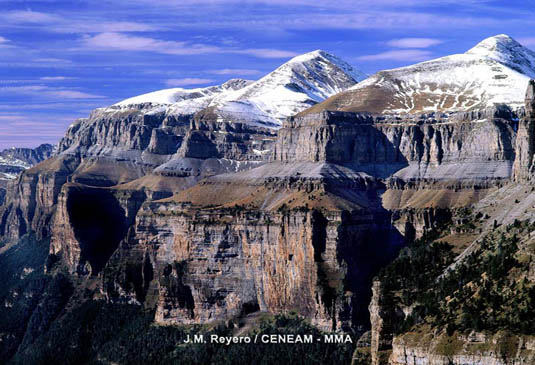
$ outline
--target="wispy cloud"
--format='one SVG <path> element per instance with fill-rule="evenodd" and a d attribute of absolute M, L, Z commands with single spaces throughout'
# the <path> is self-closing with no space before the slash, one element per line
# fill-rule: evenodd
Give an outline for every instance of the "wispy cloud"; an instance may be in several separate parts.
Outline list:
<path fill-rule="evenodd" d="M 211 53 L 218 53 L 222 50 L 218 47 L 201 44 L 190 44 L 183 42 L 161 40 L 148 37 L 134 36 L 112 32 L 107 32 L 87 37 L 83 41 L 83 46 L 88 49 L 105 50 L 134 51 L 154 52 L 163 54 L 180 55 L 193 55 Z"/>
<path fill-rule="evenodd" d="M 298 55 L 298 53 L 290 51 L 273 49 L 265 49 L 255 49 L 233 50 L 228 50 L 225 52 L 230 53 L 243 54 L 250 55 L 261 58 L 283 58 L 294 57 Z"/>
<path fill-rule="evenodd" d="M 73 118 L 67 116 L 50 114 L 46 116 L 28 115 L 24 115 L 16 113 L 0 113 L 0 149 L 12 146 L 23 147 L 34 147 L 43 142 L 57 142 L 64 134 L 65 128 L 72 122 Z"/>
<path fill-rule="evenodd" d="M 383 9 L 368 9 L 343 13 L 332 11 L 305 11 L 283 14 L 253 14 L 246 18 L 237 18 L 230 15 L 226 17 L 217 17 L 209 21 L 205 18 L 178 20 L 173 24 L 174 27 L 192 29 L 243 29 L 249 31 L 265 32 L 272 30 L 282 31 L 324 29 L 342 29 L 363 30 L 370 29 L 393 30 L 413 30 L 462 29 L 490 26 L 503 26 L 512 25 L 519 20 L 493 18 L 489 16 L 451 15 L 420 11 L 401 10 L 396 11 L 387 8 Z M 531 22 L 521 21 L 525 25 Z"/>
<path fill-rule="evenodd" d="M 401 38 L 399 39 L 394 39 L 387 42 L 385 44 L 391 47 L 402 48 L 426 48 L 443 43 L 444 41 L 439 39 L 429 38 Z"/>
<path fill-rule="evenodd" d="M 59 81 L 67 80 L 71 80 L 75 79 L 73 77 L 59 76 L 44 76 L 46 77 L 41 77 L 38 79 L 45 81 Z"/>
<path fill-rule="evenodd" d="M 203 78 L 182 78 L 180 79 L 170 79 L 166 80 L 165 84 L 168 86 L 178 86 L 178 87 L 182 86 L 201 85 L 205 85 L 207 84 L 216 82 L 217 81 L 213 79 Z"/>
<path fill-rule="evenodd" d="M 68 90 L 64 89 L 56 88 L 40 85 L 29 85 L 25 86 L 10 86 L 0 87 L 0 94 L 14 94 L 27 95 L 42 96 L 54 98 L 75 99 L 90 99 L 103 98 L 103 96 L 79 91 L 75 90 Z"/>
<path fill-rule="evenodd" d="M 54 31 L 60 33 L 89 33 L 112 32 L 144 32 L 161 30 L 161 27 L 148 24 L 133 22 L 121 21 L 123 22 L 111 21 L 91 21 L 86 23 L 72 22 L 66 22 L 51 28 Z"/>
<path fill-rule="evenodd" d="M 23 11 L 12 11 L 4 12 L 0 17 L 5 21 L 12 23 L 48 23 L 59 21 L 60 18 L 54 15 L 46 13 L 41 12 L 37 12 L 29 10 Z"/>
<path fill-rule="evenodd" d="M 432 58 L 432 53 L 428 51 L 424 50 L 414 49 L 408 49 L 406 50 L 394 50 L 388 51 L 381 53 L 369 55 L 364 55 L 356 58 L 360 61 L 378 61 L 382 60 L 397 61 L 409 61 L 413 62 L 422 61 Z"/>
<path fill-rule="evenodd" d="M 224 69 L 214 70 L 210 70 L 206 71 L 207 73 L 219 75 L 238 75 L 249 76 L 256 75 L 261 73 L 261 71 L 253 69 L 238 69 L 226 68 Z"/>
<path fill-rule="evenodd" d="M 295 6 L 302 6 L 314 8 L 323 8 L 334 5 L 331 0 L 317 0 L 313 1 L 307 0 L 216 0 L 183 0 L 179 1 L 173 0 L 134 0 L 132 2 L 165 5 L 173 7 L 179 7 L 199 5 L 237 5 L 244 4 L 282 6 L 294 5 Z M 431 6 L 453 4 L 458 4 L 457 0 L 408 0 L 401 2 L 398 0 L 340 0 L 336 2 L 337 8 L 352 9 L 359 7 L 395 6 L 400 8 L 426 6 Z M 464 4 L 481 4 L 491 2 L 491 0 L 466 0 Z"/>
<path fill-rule="evenodd" d="M 125 21 L 112 21 L 102 20 L 97 17 L 81 17 L 77 14 L 67 17 L 55 14 L 27 10 L 23 11 L 10 11 L 0 14 L 0 20 L 5 24 L 21 27 L 27 26 L 36 27 L 41 26 L 45 32 L 64 33 L 89 33 L 112 32 L 138 32 L 155 31 L 162 28 L 158 26 L 139 22 Z"/>
<path fill-rule="evenodd" d="M 238 49 L 228 48 L 224 48 L 214 45 L 209 45 L 200 43 L 176 41 L 164 40 L 154 38 L 130 35 L 121 33 L 110 32 L 106 32 L 92 36 L 88 36 L 83 39 L 83 48 L 88 49 L 106 51 L 106 50 L 123 51 L 149 52 L 173 55 L 195 55 L 220 53 L 249 55 L 261 58 L 286 58 L 298 55 L 294 52 L 283 50 L 263 48 Z"/>
<path fill-rule="evenodd" d="M 535 37 L 525 37 L 517 39 L 518 41 L 519 42 L 525 46 L 528 47 L 535 49 Z"/>

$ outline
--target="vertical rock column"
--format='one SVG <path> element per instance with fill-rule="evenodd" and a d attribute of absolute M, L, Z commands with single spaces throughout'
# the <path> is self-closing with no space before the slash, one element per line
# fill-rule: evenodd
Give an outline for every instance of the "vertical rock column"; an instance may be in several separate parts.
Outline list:
<path fill-rule="evenodd" d="M 516 155 L 514 164 L 513 175 L 515 181 L 524 181 L 531 180 L 531 176 L 534 169 L 533 164 L 533 157 L 535 153 L 535 80 L 531 80 L 528 85 L 525 102 L 526 116 L 520 121 L 518 131 L 516 143 Z"/>
<path fill-rule="evenodd" d="M 384 295 L 382 285 L 380 281 L 374 281 L 372 288 L 373 296 L 369 308 L 371 324 L 371 345 L 372 365 L 381 365 L 380 353 L 379 352 L 383 350 L 391 349 L 393 336 L 392 331 L 395 318 L 394 311 L 392 307 L 392 303 L 389 303 L 389 297 Z"/>

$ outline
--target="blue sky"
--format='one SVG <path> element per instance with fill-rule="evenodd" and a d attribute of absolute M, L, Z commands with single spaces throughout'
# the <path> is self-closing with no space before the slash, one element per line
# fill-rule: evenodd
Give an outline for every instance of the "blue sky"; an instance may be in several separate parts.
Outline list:
<path fill-rule="evenodd" d="M 342 58 L 368 74 L 387 68 L 392 68 L 467 50 L 485 37 L 505 33 L 535 50 L 535 0 L 512 0 L 508 1 L 476 0 L 336 0 L 184 0 L 16 1 L 0 1 L 0 148 L 15 146 L 35 146 L 45 142 L 56 143 L 74 118 L 85 117 L 94 108 L 111 104 L 131 96 L 168 87 L 195 87 L 217 84 L 234 77 L 257 79 L 295 55 L 321 48 Z"/>

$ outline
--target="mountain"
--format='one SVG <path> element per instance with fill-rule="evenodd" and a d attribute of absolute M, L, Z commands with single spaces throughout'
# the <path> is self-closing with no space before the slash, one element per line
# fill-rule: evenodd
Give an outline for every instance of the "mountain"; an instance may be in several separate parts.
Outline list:
<path fill-rule="evenodd" d="M 312 103 L 355 79 L 346 67 L 319 51 L 295 59 L 257 82 L 230 81 L 233 86 L 192 91 L 174 90 L 97 110 L 72 124 L 52 157 L 24 171 L 9 185 L 4 204 L 0 205 L 0 357 L 19 363 L 256 363 L 453 364 L 457 365 L 531 363 L 535 362 L 535 229 L 533 208 L 535 204 L 535 81 L 517 84 L 523 105 L 466 104 L 455 112 L 415 114 L 389 112 L 382 114 L 324 110 L 321 103 L 280 123 L 275 108 Z M 348 336 L 351 341 L 344 343 L 311 342 L 306 344 L 184 343 L 186 335 L 259 336 L 265 333 Z M 498 64 L 491 56 L 468 55 L 469 62 L 448 71 Z M 389 103 L 391 95 L 386 81 L 374 89 L 377 102 Z M 406 68 L 406 79 L 421 80 L 421 64 Z M 473 78 L 487 86 L 495 82 L 494 73 L 484 73 Z M 525 57 L 506 58 L 520 69 L 528 64 Z M 483 46 L 488 49 L 520 49 L 511 42 L 508 47 Z M 274 99 L 271 90 L 277 89 L 281 99 Z M 244 116 L 236 111 L 254 110 Z M 424 83 L 421 93 L 431 92 Z M 433 75 L 445 75 L 438 67 Z M 499 62 L 508 73 L 513 69 Z"/>
<path fill-rule="evenodd" d="M 219 96 L 212 105 L 222 120 L 235 120 L 269 126 L 275 128 L 280 127 L 285 119 L 329 97 L 347 89 L 363 79 L 365 75 L 342 60 L 323 51 L 318 50 L 294 58 L 271 73 L 240 90 Z"/>
<path fill-rule="evenodd" d="M 161 185 L 160 177 L 146 177 L 148 170 L 160 176 L 181 175 L 190 180 L 189 185 L 204 176 L 223 172 L 236 171 L 255 167 L 268 160 L 276 132 L 284 119 L 352 86 L 365 76 L 342 60 L 323 51 L 315 51 L 294 58 L 256 82 L 234 79 L 219 86 L 197 89 L 167 89 L 130 98 L 111 106 L 94 110 L 88 118 L 80 119 L 71 125 L 58 145 L 58 153 L 62 155 L 79 155 L 92 158 L 84 162 L 85 170 L 79 169 L 75 181 L 102 179 L 102 184 L 111 185 L 143 177 L 153 185 Z M 102 173 L 109 169 L 110 163 L 115 164 L 116 175 Z M 182 188 L 182 184 L 175 185 L 176 189 Z"/>
<path fill-rule="evenodd" d="M 8 182 L 14 179 L 23 171 L 40 162 L 45 160 L 51 156 L 54 150 L 54 146 L 49 144 L 42 144 L 34 149 L 28 148 L 18 148 L 14 147 L 0 151 L 0 202 L 3 202 L 6 190 L 5 189 Z"/>
<path fill-rule="evenodd" d="M 52 155 L 55 146 L 48 144 L 42 144 L 34 149 L 28 148 L 18 148 L 14 147 L 0 151 L 0 180 L 13 180 L 19 173 L 48 158 Z"/>
<path fill-rule="evenodd" d="M 42 161 L 43 161 L 51 156 L 54 148 L 54 146 L 49 144 L 42 144 L 34 149 L 28 148 L 18 148 L 14 147 L 0 151 L 0 173 L 2 176 L 0 179 L 13 179 L 19 173 Z"/>
<path fill-rule="evenodd" d="M 348 90 L 333 97 L 306 112 L 315 112 L 322 110 L 359 111 L 375 113 L 409 113 L 448 112 L 482 109 L 497 104 L 507 104 L 514 109 L 523 106 L 524 92 L 530 78 L 535 77 L 535 52 L 526 48 L 507 35 L 498 35 L 484 40 L 465 53 L 448 56 L 396 69 L 381 71 Z"/>
<path fill-rule="evenodd" d="M 297 113 L 329 97 L 347 89 L 363 79 L 365 75 L 342 60 L 321 50 L 317 50 L 294 58 L 259 80 L 254 82 L 242 80 L 231 80 L 219 86 L 187 90 L 178 88 L 158 91 L 127 99 L 114 105 L 122 107 L 132 105 L 149 103 L 154 105 L 165 106 L 168 113 L 183 114 L 192 114 L 206 108 L 211 108 L 211 112 L 217 115 L 218 120 L 223 121 L 243 122 L 273 128 L 279 128 L 284 119 Z"/>

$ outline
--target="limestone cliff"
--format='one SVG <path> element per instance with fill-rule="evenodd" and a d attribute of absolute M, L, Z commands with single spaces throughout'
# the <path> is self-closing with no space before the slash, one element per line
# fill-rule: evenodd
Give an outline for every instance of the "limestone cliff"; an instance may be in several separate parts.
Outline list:
<path fill-rule="evenodd" d="M 516 156 L 514 168 L 514 177 L 516 181 L 530 180 L 533 173 L 533 157 L 535 153 L 535 81 L 531 80 L 526 92 L 525 105 L 525 116 L 520 121 L 518 129 L 518 134 L 516 144 Z"/>
<path fill-rule="evenodd" d="M 394 276 L 395 284 L 438 262 L 426 282 L 446 275 L 447 269 L 476 251 L 480 236 L 492 227 L 525 217 L 534 203 L 526 182 L 532 174 L 534 99 L 535 84 L 531 81 L 526 97 L 525 113 L 503 105 L 452 113 L 389 115 L 335 111 L 308 112 L 288 119 L 277 132 L 262 125 L 224 120 L 215 108 L 178 114 L 150 103 L 119 105 L 97 110 L 72 125 L 59 145 L 57 155 L 25 172 L 13 182 L 1 210 L 0 233 L 5 241 L 15 242 L 32 231 L 40 238 L 50 238 L 48 273 L 66 272 L 95 299 L 134 304 L 155 310 L 155 322 L 166 325 L 223 322 L 255 312 L 296 312 L 322 329 L 361 334 L 370 328 L 373 364 L 381 363 L 380 351 L 392 351 L 390 363 L 412 363 L 449 361 L 499 361 L 487 351 L 470 360 L 461 350 L 446 354 L 424 348 L 402 336 L 398 321 L 423 321 L 422 302 L 411 302 L 412 287 L 396 293 L 392 283 L 372 281 L 382 268 L 392 262 L 404 245 L 418 241 L 423 259 L 414 264 L 412 251 L 403 250 L 400 258 L 406 260 L 402 277 Z M 487 206 L 474 215 L 469 209 L 488 198 L 515 185 L 515 208 L 507 219 Z M 445 243 L 435 248 L 424 246 L 421 242 L 439 231 Z M 503 207 L 513 203 L 502 198 Z"/>
<path fill-rule="evenodd" d="M 10 183 L 4 204 L 1 209 L 0 233 L 5 241 L 16 241 L 25 234 L 33 231 L 41 238 L 50 236 L 50 224 L 61 186 L 65 183 L 74 170 L 78 163 L 78 158 L 64 156 L 49 159 L 32 168 L 25 171 Z"/>
<path fill-rule="evenodd" d="M 471 114 L 463 113 L 451 115 L 388 118 L 356 113 L 324 112 L 317 114 L 308 114 L 289 120 L 279 132 L 279 138 L 274 148 L 274 159 L 282 161 L 318 161 L 323 160 L 344 165 L 380 178 L 390 177 L 410 184 L 437 182 L 455 184 L 466 182 L 485 185 L 487 181 L 508 180 L 511 176 L 511 170 L 515 157 L 514 144 L 516 136 L 516 122 L 512 113 L 502 106 Z"/>

